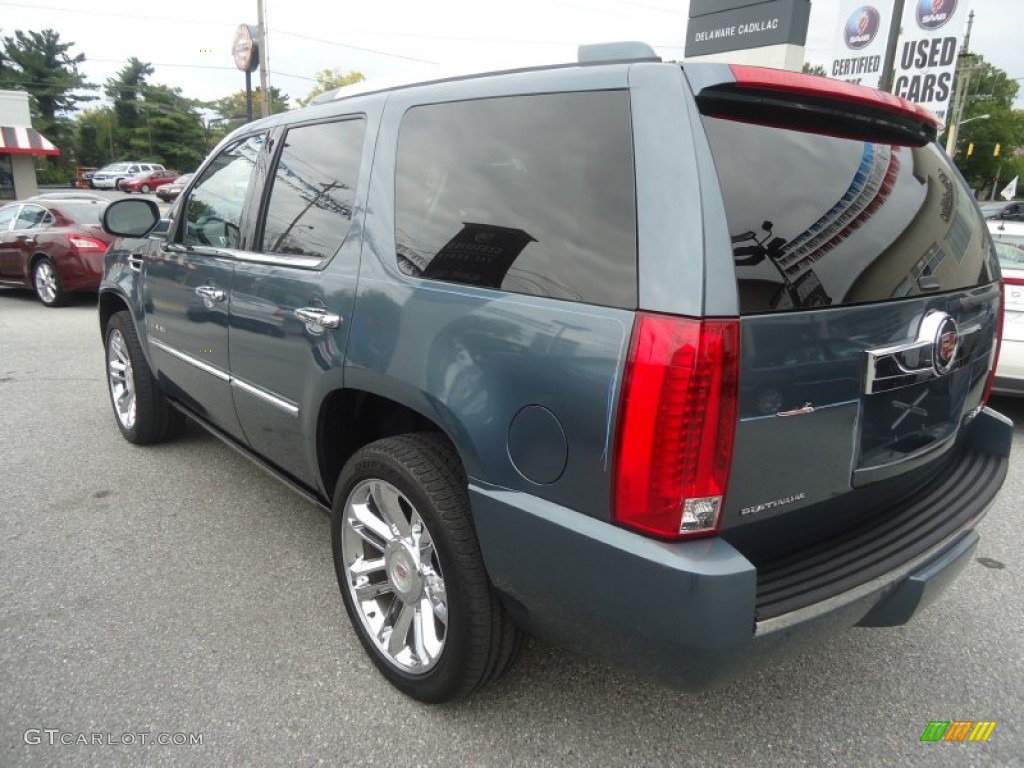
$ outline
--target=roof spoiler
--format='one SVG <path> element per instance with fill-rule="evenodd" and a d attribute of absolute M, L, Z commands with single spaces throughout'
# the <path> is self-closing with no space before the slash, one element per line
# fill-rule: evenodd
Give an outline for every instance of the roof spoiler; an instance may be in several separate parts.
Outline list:
<path fill-rule="evenodd" d="M 691 78 L 702 114 L 873 141 L 921 145 L 935 140 L 940 122 L 934 114 L 922 106 L 882 91 L 841 81 L 789 71 L 733 64 L 728 66 L 733 80 L 703 83 L 700 75 Z"/>

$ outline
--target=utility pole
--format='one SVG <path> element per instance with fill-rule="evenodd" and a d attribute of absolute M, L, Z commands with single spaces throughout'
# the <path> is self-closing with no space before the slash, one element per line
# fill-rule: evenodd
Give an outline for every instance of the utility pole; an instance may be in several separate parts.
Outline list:
<path fill-rule="evenodd" d="M 268 77 L 267 68 L 268 56 L 266 28 L 264 14 L 264 0 L 257 0 L 258 36 L 260 81 L 261 97 L 261 117 L 267 117 L 270 113 L 270 96 L 268 88 Z"/>
<path fill-rule="evenodd" d="M 898 40 L 901 30 L 901 25 L 904 8 L 904 0 L 895 0 L 891 22 L 888 35 L 882 70 L 879 83 L 879 88 L 892 93 L 895 77 L 895 57 Z"/>
<path fill-rule="evenodd" d="M 959 126 L 961 122 L 966 103 L 970 80 L 973 69 L 970 62 L 969 44 L 975 11 L 971 10 L 969 14 L 967 29 L 962 48 L 958 56 L 956 74 L 954 80 L 954 101 L 947 124 L 947 133 L 946 152 L 951 158 L 955 155 Z"/>

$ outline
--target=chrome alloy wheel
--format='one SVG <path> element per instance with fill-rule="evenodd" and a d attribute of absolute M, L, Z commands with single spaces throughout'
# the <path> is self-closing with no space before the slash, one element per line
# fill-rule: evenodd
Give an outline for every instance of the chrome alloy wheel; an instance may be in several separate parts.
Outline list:
<path fill-rule="evenodd" d="M 448 629 L 448 604 L 444 579 L 432 538 L 421 516 L 405 495 L 389 482 L 379 479 L 368 479 L 357 484 L 349 494 L 345 504 L 340 536 L 348 594 L 364 628 L 382 655 L 394 666 L 406 673 L 424 674 L 436 665 L 443 651 Z"/>
<path fill-rule="evenodd" d="M 56 274 L 53 267 L 49 261 L 43 260 L 36 265 L 34 272 L 34 277 L 35 287 L 38 295 L 45 303 L 49 304 L 54 302 L 57 296 L 58 291 Z"/>
<path fill-rule="evenodd" d="M 107 355 L 109 387 L 117 418 L 124 429 L 131 430 L 134 426 L 136 418 L 136 396 L 133 369 L 124 338 L 119 330 L 115 329 L 109 333 Z"/>

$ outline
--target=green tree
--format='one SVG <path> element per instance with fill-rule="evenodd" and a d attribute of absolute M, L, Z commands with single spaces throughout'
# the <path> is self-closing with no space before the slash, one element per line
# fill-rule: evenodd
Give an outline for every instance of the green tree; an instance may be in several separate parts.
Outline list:
<path fill-rule="evenodd" d="M 966 104 L 953 154 L 957 165 L 971 186 L 983 197 L 990 197 L 994 183 L 997 193 L 1014 175 L 1024 175 L 1024 161 L 1015 151 L 1024 144 L 1024 112 L 1012 108 L 1020 85 L 1002 70 L 988 63 L 979 54 L 971 54 L 971 72 L 967 86 Z M 994 154 L 999 145 L 999 155 Z"/>
<path fill-rule="evenodd" d="M 76 43 L 61 41 L 58 33 L 50 28 L 39 31 L 15 31 L 13 36 L 4 37 L 0 46 L 0 89 L 21 90 L 29 94 L 33 126 L 63 151 L 59 157 L 37 159 L 39 180 L 44 182 L 65 181 L 69 178 L 76 160 L 73 152 L 74 125 L 70 116 L 80 104 L 96 97 L 82 92 L 96 86 L 89 86 L 77 66 L 86 60 L 84 54 L 72 55 L 69 51 Z"/>
<path fill-rule="evenodd" d="M 225 128 L 233 128 L 244 123 L 247 118 L 246 93 L 244 89 L 209 103 L 207 106 L 217 112 L 226 124 Z M 269 90 L 270 98 L 270 114 L 276 114 L 289 110 L 289 96 L 281 92 L 278 88 L 271 86 Z M 261 108 L 263 95 L 261 89 L 257 87 L 253 91 L 253 115 L 256 120 L 261 114 Z"/>
<path fill-rule="evenodd" d="M 114 137 L 114 156 L 120 155 L 130 150 L 132 141 L 136 131 L 145 119 L 145 115 L 139 105 L 147 77 L 153 74 L 154 70 L 151 64 L 142 61 L 132 56 L 128 62 L 114 77 L 107 80 L 104 90 L 113 107 L 115 120 Z"/>
<path fill-rule="evenodd" d="M 193 170 L 206 155 L 206 139 L 203 120 L 198 111 L 198 103 L 183 96 L 180 89 L 159 85 L 147 85 L 142 88 L 143 99 L 137 105 L 143 116 L 142 122 L 133 133 L 130 144 L 136 156 L 157 159 L 167 166 L 185 172 Z"/>
<path fill-rule="evenodd" d="M 75 42 L 62 43 L 56 30 L 46 29 L 40 32 L 15 31 L 14 35 L 3 38 L 0 59 L 0 88 L 28 91 L 36 129 L 56 140 L 62 128 L 66 128 L 69 115 L 81 104 L 97 97 L 79 92 L 90 87 L 78 69 L 78 65 L 85 61 L 85 54 L 70 55 L 69 51 Z"/>
<path fill-rule="evenodd" d="M 346 73 L 342 73 L 339 67 L 332 69 L 323 69 L 316 73 L 315 78 L 316 84 L 307 96 L 296 100 L 300 106 L 308 106 L 316 96 L 334 90 L 338 88 L 365 80 L 365 76 L 360 71 L 350 71 Z"/>
<path fill-rule="evenodd" d="M 91 167 L 100 167 L 114 160 L 113 147 L 113 135 L 116 119 L 113 109 L 109 107 L 81 111 L 76 117 L 76 126 L 75 151 L 80 165 Z"/>

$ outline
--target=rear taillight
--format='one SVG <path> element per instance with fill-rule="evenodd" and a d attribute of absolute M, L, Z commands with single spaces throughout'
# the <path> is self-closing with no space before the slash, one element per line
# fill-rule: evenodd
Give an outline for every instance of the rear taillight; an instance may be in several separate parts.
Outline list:
<path fill-rule="evenodd" d="M 67 239 L 73 248 L 78 251 L 89 252 L 105 252 L 107 249 L 107 244 L 96 238 L 79 235 L 66 235 Z"/>
<path fill-rule="evenodd" d="M 1005 294 L 1004 281 L 1013 284 L 1018 284 L 1016 278 L 1005 278 L 999 283 L 1000 294 L 996 320 L 996 334 L 988 377 L 982 400 L 983 406 L 988 404 L 995 381 L 996 372 L 1001 346 L 1005 309 Z"/>
<path fill-rule="evenodd" d="M 714 534 L 718 528 L 730 468 L 737 412 L 739 325 L 737 320 L 699 320 L 643 313 L 637 313 L 622 388 L 615 453 L 613 520 L 652 536 L 670 538 Z"/>

